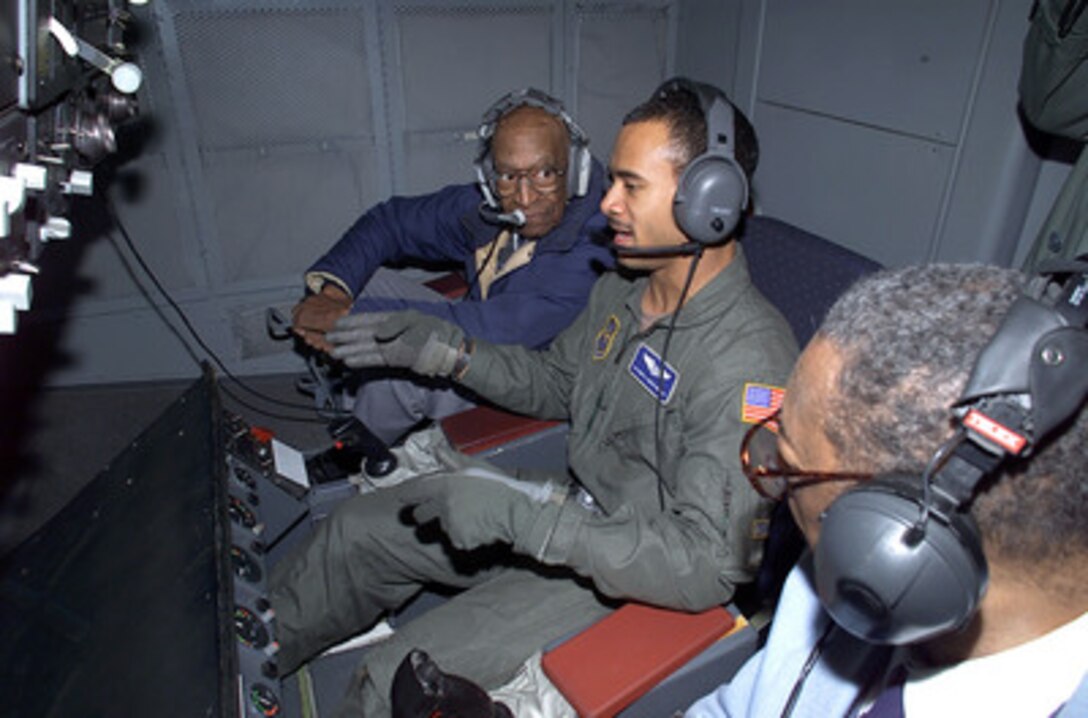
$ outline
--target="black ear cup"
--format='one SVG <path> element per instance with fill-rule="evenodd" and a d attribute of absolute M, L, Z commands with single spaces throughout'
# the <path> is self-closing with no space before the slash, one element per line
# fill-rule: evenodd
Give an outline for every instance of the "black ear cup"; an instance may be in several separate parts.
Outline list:
<path fill-rule="evenodd" d="M 887 476 L 862 484 L 836 499 L 824 515 L 814 552 L 817 589 L 824 607 L 838 624 L 859 638 L 874 643 L 899 645 L 918 642 L 965 625 L 977 608 L 988 582 L 988 571 L 977 528 L 971 516 L 934 489 L 930 493 L 928 519 L 919 525 L 925 503 L 921 477 Z"/>
<path fill-rule="evenodd" d="M 665 82 L 657 91 L 657 95 L 676 89 L 685 89 L 697 97 L 707 125 L 707 150 L 689 163 L 680 177 L 673 205 L 673 212 L 677 224 L 692 241 L 702 245 L 719 244 L 728 238 L 735 229 L 748 202 L 749 187 L 746 175 L 735 159 L 734 107 L 722 93 L 712 86 L 684 78 L 675 78 Z"/>
<path fill-rule="evenodd" d="M 544 110 L 561 120 L 568 132 L 570 143 L 567 172 L 567 198 L 584 197 L 588 192 L 592 168 L 592 160 L 588 136 L 566 111 L 560 101 L 535 88 L 524 88 L 507 94 L 492 105 L 484 114 L 477 132 L 478 142 L 476 159 L 474 165 L 477 182 L 488 205 L 497 209 L 500 205 L 490 186 L 490 178 L 494 171 L 491 144 L 498 122 L 506 113 L 517 107 L 525 105 L 536 107 Z"/>

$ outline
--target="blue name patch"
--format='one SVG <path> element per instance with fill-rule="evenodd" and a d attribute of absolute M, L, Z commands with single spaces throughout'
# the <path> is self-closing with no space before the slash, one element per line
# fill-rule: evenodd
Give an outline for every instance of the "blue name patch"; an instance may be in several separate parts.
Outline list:
<path fill-rule="evenodd" d="M 642 387 L 663 404 L 667 404 L 672 396 L 677 384 L 678 374 L 674 367 L 667 364 L 663 366 L 659 355 L 645 344 L 640 344 L 628 368 L 629 373 L 637 380 Z"/>

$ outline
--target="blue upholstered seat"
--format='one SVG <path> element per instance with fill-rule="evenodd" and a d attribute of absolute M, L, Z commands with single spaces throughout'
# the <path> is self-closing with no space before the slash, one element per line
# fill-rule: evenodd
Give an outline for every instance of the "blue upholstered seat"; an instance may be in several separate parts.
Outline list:
<path fill-rule="evenodd" d="M 782 313 L 790 324 L 801 348 L 806 344 L 819 326 L 831 305 L 856 279 L 882 267 L 877 262 L 785 222 L 757 215 L 746 220 L 741 238 L 753 281 L 761 291 Z"/>
<path fill-rule="evenodd" d="M 881 268 L 880 264 L 864 256 L 780 220 L 759 216 L 746 219 L 741 238 L 753 282 L 789 322 L 800 347 L 805 346 L 821 324 L 827 312 L 841 294 L 859 278 Z M 761 568 L 756 580 L 738 599 L 747 612 L 773 606 L 787 574 L 804 548 L 804 540 L 783 503 L 775 507 Z"/>

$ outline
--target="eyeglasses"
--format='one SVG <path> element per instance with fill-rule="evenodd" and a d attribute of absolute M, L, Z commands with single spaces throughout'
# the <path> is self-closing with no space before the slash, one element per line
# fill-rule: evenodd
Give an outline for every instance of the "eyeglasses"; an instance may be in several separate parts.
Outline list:
<path fill-rule="evenodd" d="M 512 196 L 519 190 L 522 180 L 526 180 L 533 189 L 542 194 L 549 194 L 556 191 L 559 187 L 562 179 L 566 174 L 566 170 L 549 167 L 544 167 L 520 172 L 493 172 L 492 181 L 495 191 L 500 197 L 505 198 Z"/>
<path fill-rule="evenodd" d="M 779 502 L 791 491 L 813 484 L 836 481 L 867 481 L 873 478 L 875 474 L 865 473 L 803 471 L 789 466 L 778 452 L 778 411 L 748 429 L 740 446 L 740 458 L 742 470 L 755 490 L 764 497 Z"/>

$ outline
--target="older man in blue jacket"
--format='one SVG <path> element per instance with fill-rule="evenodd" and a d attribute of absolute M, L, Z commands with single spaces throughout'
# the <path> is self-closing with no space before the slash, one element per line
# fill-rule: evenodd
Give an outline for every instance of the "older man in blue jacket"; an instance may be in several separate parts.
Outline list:
<path fill-rule="evenodd" d="M 305 275 L 309 294 L 293 311 L 293 331 L 312 347 L 327 352 L 325 333 L 338 318 L 348 313 L 414 309 L 457 323 L 468 335 L 499 343 L 542 348 L 580 312 L 599 273 L 613 263 L 608 249 L 592 239 L 606 224 L 597 207 L 602 196 L 603 169 L 590 155 L 587 137 L 555 98 L 531 88 L 509 93 L 483 115 L 474 184 L 454 185 L 425 196 L 392 198 L 367 211 Z M 365 376 L 355 397 L 354 412 L 383 442 L 394 443 L 422 419 L 438 419 L 472 406 L 473 395 L 446 382 L 381 374 Z M 409 264 L 460 264 L 470 285 L 466 297 L 453 302 L 382 267 Z"/>

